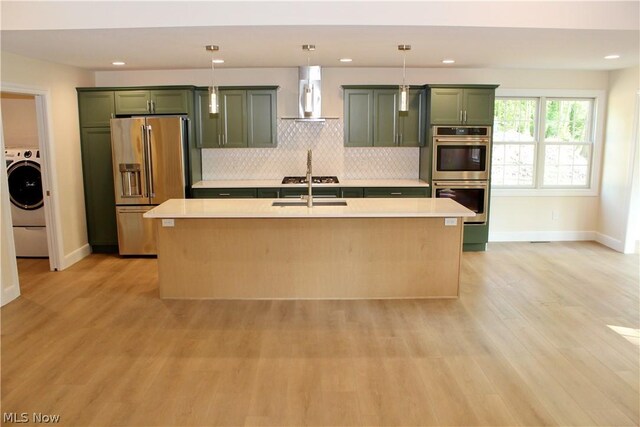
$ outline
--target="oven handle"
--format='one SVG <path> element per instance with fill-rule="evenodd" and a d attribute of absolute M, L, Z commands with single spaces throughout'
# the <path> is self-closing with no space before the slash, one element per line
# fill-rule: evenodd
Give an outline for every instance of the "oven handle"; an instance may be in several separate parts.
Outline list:
<path fill-rule="evenodd" d="M 480 182 L 474 183 L 476 182 L 462 181 L 441 181 L 437 182 L 433 181 L 433 187 L 441 187 L 445 188 L 449 187 L 462 188 L 488 188 L 488 182 Z"/>
<path fill-rule="evenodd" d="M 468 145 L 474 145 L 480 143 L 484 144 L 488 144 L 490 142 L 489 139 L 485 139 L 469 138 L 465 139 L 457 138 L 459 139 L 447 138 L 434 138 L 435 142 L 448 143 L 455 143 L 459 144 L 462 143 Z"/>

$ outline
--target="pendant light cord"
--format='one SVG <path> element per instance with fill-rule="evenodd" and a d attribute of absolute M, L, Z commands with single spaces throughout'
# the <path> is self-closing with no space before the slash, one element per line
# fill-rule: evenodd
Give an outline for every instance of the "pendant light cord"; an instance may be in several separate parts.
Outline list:
<path fill-rule="evenodd" d="M 403 51 L 403 86 L 406 86 L 405 82 L 406 76 L 406 51 L 407 50 Z"/>
<path fill-rule="evenodd" d="M 213 54 L 212 52 L 211 59 L 211 64 L 212 82 L 212 88 L 216 87 L 214 85 L 215 82 L 214 77 L 214 69 Z"/>

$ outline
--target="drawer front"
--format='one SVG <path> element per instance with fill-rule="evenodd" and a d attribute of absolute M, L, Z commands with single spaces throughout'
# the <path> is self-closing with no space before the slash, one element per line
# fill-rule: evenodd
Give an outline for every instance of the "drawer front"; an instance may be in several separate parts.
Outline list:
<path fill-rule="evenodd" d="M 364 188 L 364 197 L 377 198 L 407 198 L 428 197 L 428 188 L 416 187 L 380 187 L 376 188 Z"/>
<path fill-rule="evenodd" d="M 258 188 L 257 191 L 257 197 L 260 198 L 279 198 L 280 196 L 280 189 L 278 188 Z"/>
<path fill-rule="evenodd" d="M 341 191 L 341 197 L 344 198 L 362 198 L 364 194 L 364 188 L 348 187 L 346 188 L 342 188 Z"/>
<path fill-rule="evenodd" d="M 256 198 L 257 194 L 256 189 L 252 188 L 207 188 L 205 189 L 200 188 L 196 189 L 192 189 L 192 194 L 193 198 Z"/>
<path fill-rule="evenodd" d="M 308 194 L 308 190 L 305 186 L 305 188 L 282 188 L 280 191 L 280 197 L 285 198 L 298 198 L 302 196 Z M 340 197 L 340 188 L 313 188 L 312 193 L 313 197 L 334 197 L 336 198 Z"/>

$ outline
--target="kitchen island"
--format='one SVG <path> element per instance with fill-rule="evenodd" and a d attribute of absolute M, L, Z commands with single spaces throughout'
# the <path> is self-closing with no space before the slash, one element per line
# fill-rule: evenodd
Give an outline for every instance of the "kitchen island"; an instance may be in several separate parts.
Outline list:
<path fill-rule="evenodd" d="M 376 199 L 320 200 L 312 209 L 295 200 L 249 199 L 172 199 L 147 212 L 144 217 L 156 221 L 160 297 L 165 298 L 192 299 L 338 299 L 361 298 L 456 298 L 458 293 L 464 217 L 473 216 L 473 212 L 449 199 L 417 198 L 413 199 Z"/>

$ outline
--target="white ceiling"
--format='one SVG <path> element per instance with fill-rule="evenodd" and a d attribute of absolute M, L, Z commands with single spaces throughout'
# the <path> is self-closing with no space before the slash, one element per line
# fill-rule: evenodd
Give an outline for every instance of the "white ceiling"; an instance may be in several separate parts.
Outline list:
<path fill-rule="evenodd" d="M 306 64 L 308 55 L 300 49 L 302 44 L 316 44 L 317 50 L 311 53 L 311 63 L 327 66 L 372 67 L 397 67 L 402 65 L 402 54 L 397 51 L 397 44 L 412 44 L 412 49 L 407 55 L 407 67 L 445 67 L 440 60 L 453 57 L 457 63 L 449 67 L 607 70 L 634 66 L 639 64 L 640 40 L 636 15 L 630 20 L 621 16 L 638 10 L 638 2 L 605 2 L 609 15 L 595 19 L 603 2 L 537 2 L 508 2 L 486 2 L 453 2 L 447 7 L 440 2 L 412 2 L 394 3 L 386 10 L 383 2 L 358 2 L 362 16 L 331 20 L 331 8 L 337 7 L 335 13 L 345 14 L 345 5 L 353 6 L 354 2 L 339 4 L 318 2 L 308 3 L 326 15 L 307 25 L 281 25 L 308 20 L 301 9 L 299 18 L 274 13 L 275 18 L 255 16 L 273 6 L 283 8 L 283 2 L 224 2 L 228 19 L 218 14 L 210 21 L 233 23 L 237 25 L 191 26 L 203 20 L 184 18 L 201 14 L 200 7 L 210 7 L 212 2 L 182 3 L 185 15 L 174 21 L 167 21 L 167 11 L 155 2 L 107 2 L 112 20 L 96 21 L 96 8 L 89 2 L 46 2 L 58 9 L 25 9 L 24 5 L 34 2 L 9 2 L 2 0 L 2 50 L 26 56 L 93 70 L 113 70 L 112 61 L 124 60 L 128 70 L 208 68 L 211 56 L 203 46 L 216 43 L 221 48 L 216 57 L 225 58 L 222 67 L 291 67 Z M 132 3 L 152 10 L 157 5 L 156 20 L 148 19 L 137 28 L 115 28 L 132 23 L 126 19 L 112 21 L 119 8 L 131 7 Z M 547 14 L 549 25 L 545 28 L 534 28 L 526 24 L 539 23 L 538 14 Z M 430 25 L 421 25 L 413 12 L 428 13 Z M 362 25 L 371 22 L 379 22 L 380 14 L 389 16 L 386 25 Z M 452 25 L 434 25 L 434 13 Z M 617 60 L 604 60 L 603 56 L 616 53 L 622 56 Z M 579 11 L 585 19 L 577 19 L 575 13 L 563 20 L 563 14 Z M 353 62 L 346 65 L 337 60 L 343 57 L 353 58 Z M 457 22 L 450 17 L 461 11 L 466 11 Z M 371 5 L 375 5 L 369 15 L 361 10 Z M 489 13 L 502 10 L 501 16 L 494 18 Z M 128 18 L 136 11 L 122 9 Z M 165 26 L 152 28 L 153 22 L 162 22 Z M 242 11 L 252 11 L 243 22 Z M 49 14 L 49 20 L 42 19 L 41 13 Z M 525 12 L 531 15 L 529 20 L 521 15 Z M 511 22 L 517 23 L 518 27 L 508 27 Z"/>

